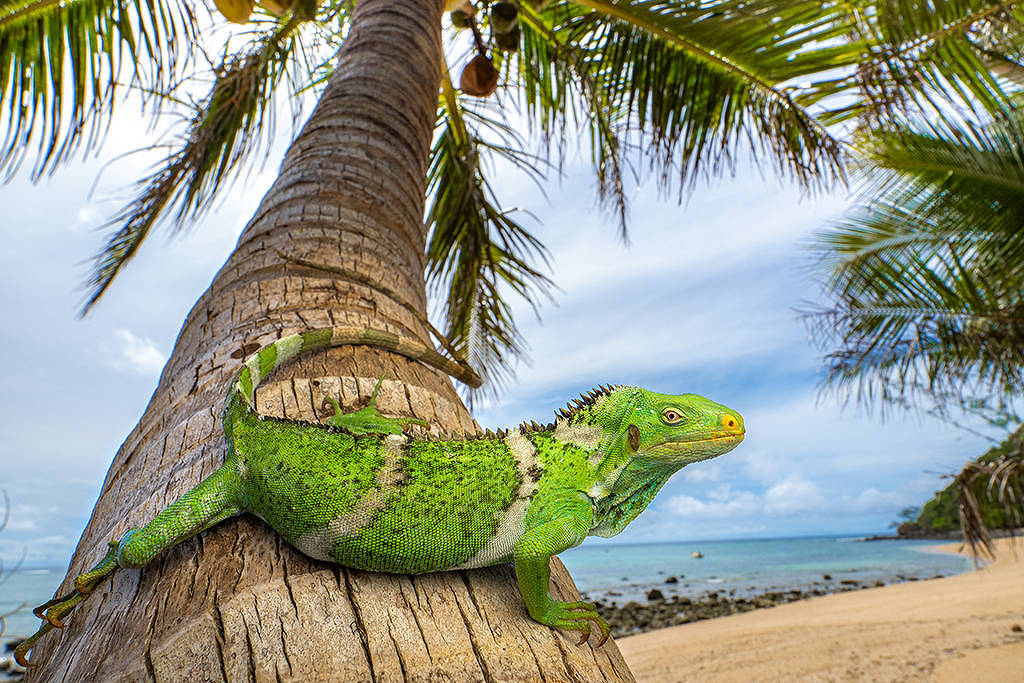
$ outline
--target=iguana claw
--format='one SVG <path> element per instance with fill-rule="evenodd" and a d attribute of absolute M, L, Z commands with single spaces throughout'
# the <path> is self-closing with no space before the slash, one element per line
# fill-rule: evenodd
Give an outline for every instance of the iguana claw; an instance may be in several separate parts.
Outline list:
<path fill-rule="evenodd" d="M 33 666 L 35 663 L 28 660 L 27 655 L 32 648 L 35 642 L 53 628 L 49 623 L 46 623 L 32 636 L 18 644 L 14 651 L 14 657 L 17 663 L 22 666 L 27 668 Z"/>
<path fill-rule="evenodd" d="M 591 621 L 597 627 L 601 634 L 600 640 L 593 645 L 593 647 L 601 647 L 608 639 L 610 634 L 610 630 L 605 621 L 595 614 L 592 616 L 586 616 L 585 628 L 580 639 L 577 643 L 577 646 L 581 646 L 589 640 L 592 632 L 589 625 Z"/>
<path fill-rule="evenodd" d="M 602 635 L 599 641 L 592 646 L 596 647 L 600 647 L 608 640 L 609 634 L 603 628 L 601 629 Z M 588 641 L 591 634 L 591 632 L 588 627 L 588 630 L 584 632 L 580 640 L 578 641 L 577 646 L 581 646 Z"/>
<path fill-rule="evenodd" d="M 569 630 L 579 630 L 582 634 L 576 646 L 581 646 L 589 640 L 592 632 L 591 623 L 601 633 L 601 639 L 593 645 L 598 648 L 607 641 L 610 633 L 610 629 L 605 621 L 597 612 L 595 605 L 582 601 L 566 603 L 551 600 L 549 617 L 540 622 L 559 628 Z"/>
<path fill-rule="evenodd" d="M 33 613 L 45 622 L 36 633 L 20 643 L 15 649 L 15 659 L 21 666 L 28 667 L 33 665 L 26 657 L 36 641 L 53 628 L 64 628 L 66 625 L 63 620 L 71 611 L 89 595 L 101 581 L 118 567 L 118 542 L 111 542 L 106 555 L 96 566 L 75 578 L 75 590 L 63 596 L 56 597 L 34 608 Z"/>
<path fill-rule="evenodd" d="M 65 625 L 60 618 L 67 614 L 85 598 L 85 595 L 76 590 L 64 596 L 55 598 L 35 608 L 33 612 L 36 616 L 46 621 L 55 628 L 64 628 Z"/>
<path fill-rule="evenodd" d="M 37 618 L 42 619 L 47 619 L 44 611 L 61 600 L 56 598 L 34 608 L 33 609 L 33 613 Z"/>
<path fill-rule="evenodd" d="M 597 647 L 602 646 L 608 640 L 610 632 L 606 624 L 601 621 L 594 620 L 595 625 L 596 625 L 601 633 L 601 638 L 592 646 Z M 588 626 L 577 643 L 577 646 L 581 646 L 587 642 L 592 632 Z"/>

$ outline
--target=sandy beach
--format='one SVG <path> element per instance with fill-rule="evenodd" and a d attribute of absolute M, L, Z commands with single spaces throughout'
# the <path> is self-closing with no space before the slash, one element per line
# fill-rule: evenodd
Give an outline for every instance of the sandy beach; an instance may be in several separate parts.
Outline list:
<path fill-rule="evenodd" d="M 935 681 L 951 683 L 969 681 L 1024 681 L 1024 540 L 999 539 L 997 543 L 997 560 L 984 568 L 956 576 L 835 594 L 722 618 L 682 625 L 616 640 L 638 681 Z M 942 551 L 958 552 L 958 544 L 939 546 Z"/>

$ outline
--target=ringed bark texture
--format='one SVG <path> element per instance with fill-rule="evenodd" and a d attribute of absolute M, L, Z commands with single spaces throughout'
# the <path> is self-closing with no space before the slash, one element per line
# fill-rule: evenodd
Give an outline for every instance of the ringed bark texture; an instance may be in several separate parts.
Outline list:
<path fill-rule="evenodd" d="M 333 324 L 371 325 L 428 342 L 427 331 L 403 307 L 379 292 L 317 270 L 288 265 L 276 251 L 365 274 L 425 310 L 423 210 L 427 156 L 435 119 L 440 72 L 440 3 L 435 0 L 360 0 L 332 82 L 282 164 L 280 174 L 242 235 L 236 249 L 189 314 L 148 408 L 113 460 L 93 514 L 70 564 L 69 577 L 95 564 L 109 541 L 144 523 L 223 463 L 225 445 L 220 426 L 221 401 L 241 355 L 284 335 Z M 632 680 L 614 642 L 595 649 L 528 619 L 510 567 L 409 577 L 352 571 L 302 556 L 259 520 L 244 514 L 172 549 L 141 570 L 120 570 L 80 607 L 63 631 L 54 630 L 33 651 L 29 681 L 157 680 L 188 681 Z M 418 417 L 451 432 L 477 429 L 446 376 L 407 359 L 363 347 L 348 347 L 313 356 L 288 367 L 256 393 L 261 413 L 311 420 L 324 416 L 323 397 L 336 396 L 347 409 L 362 406 L 382 372 L 388 374 L 377 401 L 382 413 Z M 578 600 L 572 581 L 557 560 L 553 568 L 555 596 Z"/>

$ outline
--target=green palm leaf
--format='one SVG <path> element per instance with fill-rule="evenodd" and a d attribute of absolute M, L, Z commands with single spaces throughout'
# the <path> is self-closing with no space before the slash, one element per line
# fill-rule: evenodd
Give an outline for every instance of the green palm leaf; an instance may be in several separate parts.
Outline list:
<path fill-rule="evenodd" d="M 166 4 L 139 0 L 3 0 L 0 4 L 0 128 L 5 132 L 0 152 L 0 171 L 9 177 L 36 147 L 32 175 L 35 179 L 69 158 L 79 147 L 94 148 L 102 137 L 114 106 L 117 79 L 125 79 L 144 90 L 162 91 L 191 63 L 191 49 L 196 37 L 195 18 L 189 5 L 181 3 Z"/>
<path fill-rule="evenodd" d="M 859 49 L 846 45 L 801 52 L 799 48 L 810 41 L 834 41 L 840 31 L 834 18 L 827 20 L 806 3 L 689 3 L 584 0 L 550 5 L 542 13 L 523 9 L 530 31 L 524 31 L 524 46 L 518 65 L 528 110 L 538 113 L 545 128 L 565 115 L 564 99 L 576 91 L 571 84 L 574 77 L 594 95 L 582 98 L 589 106 L 583 113 L 592 121 L 591 144 L 599 174 L 615 161 L 613 184 L 621 180 L 621 153 L 634 152 L 649 165 L 665 187 L 689 188 L 696 178 L 730 169 L 741 147 L 751 150 L 757 158 L 770 158 L 780 171 L 811 187 L 842 177 L 840 144 L 805 110 L 794 102 L 783 82 L 806 72 L 855 64 Z"/>
<path fill-rule="evenodd" d="M 827 387 L 853 391 L 863 400 L 894 400 L 916 395 L 943 402 L 965 390 L 1014 394 L 1024 389 L 1024 133 L 1019 117 L 982 126 L 945 124 L 921 131 L 909 129 L 870 136 L 863 145 L 864 203 L 851 212 L 838 226 L 818 238 L 817 246 L 830 272 L 826 290 L 835 302 L 834 307 L 813 317 L 819 337 L 835 348 L 827 355 Z"/>
<path fill-rule="evenodd" d="M 983 510 L 983 502 L 996 504 L 1002 526 L 1014 534 L 1024 527 L 1024 451 L 1020 439 L 1021 428 L 1007 439 L 1005 453 L 996 457 L 968 463 L 954 479 L 963 535 L 973 555 L 995 557 L 989 525 L 993 522 L 985 518 L 994 512 L 990 509 L 987 516 Z"/>
<path fill-rule="evenodd" d="M 180 147 L 162 162 L 154 173 L 140 183 L 140 195 L 111 220 L 111 226 L 118 226 L 96 258 L 94 270 L 87 284 L 87 298 L 82 310 L 83 316 L 92 307 L 137 250 L 155 225 L 173 215 L 176 231 L 201 212 L 237 177 L 245 162 L 262 149 L 266 150 L 273 137 L 275 105 L 274 95 L 293 54 L 301 51 L 296 31 L 305 19 L 294 16 L 283 25 L 256 38 L 248 50 L 227 59 L 217 70 L 215 81 L 207 97 L 196 105 Z"/>
<path fill-rule="evenodd" d="M 593 79 L 583 53 L 575 46 L 564 42 L 550 25 L 539 15 L 524 6 L 523 13 L 527 20 L 522 27 L 522 47 L 518 56 L 517 68 L 518 84 L 530 123 L 542 134 L 548 153 L 555 147 L 560 158 L 565 157 L 568 132 L 586 126 L 589 133 L 589 145 L 597 182 L 598 196 L 605 206 L 612 209 L 618 220 L 621 238 L 627 241 L 627 204 L 624 186 L 624 159 L 625 134 L 605 96 Z"/>
<path fill-rule="evenodd" d="M 1017 4 L 972 0 L 909 0 L 898 2 L 866 2 L 847 5 L 849 30 L 862 51 L 861 62 L 854 71 L 820 81 L 794 99 L 806 107 L 828 98 L 842 105 L 828 105 L 820 117 L 823 122 L 830 123 L 856 117 L 869 122 L 888 121 L 909 111 L 927 111 L 930 117 L 947 115 L 953 106 L 977 112 L 1000 112 L 1008 106 L 1009 98 L 1017 88 L 1011 80 L 997 78 L 996 73 L 1010 70 L 1020 50 L 1021 24 L 1024 12 Z"/>
<path fill-rule="evenodd" d="M 428 175 L 428 191 L 431 201 L 426 217 L 431 230 L 427 248 L 427 277 L 441 303 L 445 334 L 454 350 L 484 378 L 489 391 L 496 391 L 511 374 L 514 360 L 524 356 L 527 348 L 517 327 L 506 297 L 510 292 L 532 302 L 538 293 L 546 294 L 552 284 L 531 261 L 546 262 L 546 254 L 540 242 L 515 220 L 513 212 L 502 209 L 492 186 L 485 177 L 483 167 L 487 156 L 499 156 L 532 173 L 536 162 L 519 151 L 515 131 L 506 125 L 463 107 L 445 75 L 441 103 L 440 131 L 433 147 Z M 513 142 L 512 146 L 488 143 L 477 128 L 486 125 L 496 128 L 500 137 Z"/>

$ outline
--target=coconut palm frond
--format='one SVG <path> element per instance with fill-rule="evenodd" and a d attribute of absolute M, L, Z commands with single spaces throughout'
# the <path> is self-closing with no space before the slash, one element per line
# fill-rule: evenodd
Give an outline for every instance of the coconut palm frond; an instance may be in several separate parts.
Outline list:
<path fill-rule="evenodd" d="M 605 96 L 593 79 L 583 51 L 565 42 L 556 32 L 550 17 L 524 6 L 522 10 L 522 47 L 518 55 L 517 70 L 521 94 L 529 120 L 540 129 L 550 154 L 552 147 L 557 147 L 559 160 L 564 159 L 566 151 L 566 133 L 580 129 L 581 123 L 587 126 L 591 159 L 597 181 L 598 197 L 604 207 L 616 216 L 622 241 L 627 241 L 627 220 L 628 210 L 624 179 L 627 162 L 624 147 L 626 143 L 625 132 Z"/>
<path fill-rule="evenodd" d="M 818 249 L 833 268 L 830 287 L 843 294 L 847 277 L 858 276 L 854 283 L 871 280 L 874 266 L 899 268 L 903 254 L 910 250 L 925 262 L 933 251 L 946 251 L 953 245 L 971 259 L 974 270 L 998 271 L 1003 279 L 1018 280 L 1024 277 L 1024 239 L 1019 235 L 1024 217 L 1024 139 L 1020 121 L 1012 118 L 982 126 L 966 123 L 958 126 L 937 125 L 921 132 L 907 129 L 875 133 L 860 146 L 864 158 L 857 171 L 864 200 L 836 229 L 820 236 Z"/>
<path fill-rule="evenodd" d="M 342 0 L 316 8 L 315 21 L 311 21 L 303 25 L 302 40 L 295 43 L 295 53 L 291 61 L 291 68 L 289 88 L 294 96 L 311 92 L 318 96 L 324 91 L 330 77 L 338 63 L 338 55 L 348 32 L 354 7 L 354 0 Z"/>
<path fill-rule="evenodd" d="M 868 404 L 877 399 L 889 401 L 917 393 L 936 399 L 969 390 L 979 394 L 987 390 L 1009 395 L 1024 390 L 1024 300 L 1018 287 L 991 270 L 983 248 L 973 253 L 950 242 L 938 243 L 927 233 L 920 241 L 900 240 L 902 247 L 862 251 L 856 261 L 838 267 L 829 286 L 838 303 L 825 313 L 818 313 L 815 332 L 834 348 L 826 355 L 826 386 L 839 390 L 855 390 L 857 398 Z M 921 216 L 891 211 L 876 211 L 872 217 L 882 221 L 908 221 L 921 228 Z"/>
<path fill-rule="evenodd" d="M 851 22 L 848 3 L 820 3 L 812 6 L 798 0 L 716 0 L 704 2 L 666 2 L 662 0 L 573 0 L 574 3 L 591 11 L 578 14 L 585 23 L 595 27 L 607 24 L 624 24 L 665 40 L 669 44 L 705 63 L 708 67 L 730 72 L 756 87 L 775 89 L 776 84 L 812 74 L 857 64 L 862 47 L 858 41 L 850 39 Z M 785 93 L 777 89 L 777 96 L 784 99 Z"/>
<path fill-rule="evenodd" d="M 833 229 L 819 236 L 815 245 L 828 272 L 826 289 L 835 306 L 809 317 L 813 333 L 830 351 L 826 357 L 826 387 L 854 391 L 864 403 L 922 394 L 941 401 L 964 390 L 1010 394 L 1024 390 L 1024 150 L 1017 121 L 1003 121 L 982 127 L 966 125 L 876 134 L 862 146 L 865 156 L 860 173 L 867 173 L 862 203 Z"/>
<path fill-rule="evenodd" d="M 523 103 L 529 125 L 540 132 L 548 148 L 558 149 L 561 158 L 564 154 L 568 135 L 576 130 L 576 125 L 584 114 L 577 109 L 579 71 L 574 67 L 573 60 L 577 55 L 572 47 L 563 42 L 556 33 L 552 24 L 560 21 L 565 11 L 557 9 L 562 5 L 549 5 L 547 11 L 542 13 L 525 3 L 520 12 L 521 43 L 519 51 L 514 55 L 515 73 L 518 80 L 516 85 Z"/>
<path fill-rule="evenodd" d="M 908 252 L 927 264 L 932 254 L 959 252 L 970 261 L 972 272 L 996 271 L 1007 284 L 1024 279 L 1024 241 L 1020 233 L 1024 215 L 1024 140 L 1020 120 L 1012 118 L 982 126 L 971 124 L 933 126 L 923 131 L 906 129 L 872 134 L 860 147 L 864 156 L 858 170 L 864 201 L 835 229 L 820 236 L 817 248 L 832 270 L 830 288 L 843 296 L 871 283 L 876 275 L 887 280 L 887 269 L 897 275 Z"/>
<path fill-rule="evenodd" d="M 305 20 L 294 16 L 290 21 L 257 39 L 249 50 L 227 58 L 216 71 L 214 83 L 208 95 L 195 106 L 180 147 L 160 163 L 154 173 L 139 183 L 140 193 L 108 224 L 116 229 L 96 258 L 93 272 L 86 284 L 87 297 L 82 310 L 83 316 L 94 305 L 157 224 L 164 220 L 173 220 L 173 232 L 181 230 L 205 210 L 221 191 L 237 179 L 244 163 L 262 150 L 266 152 L 273 137 L 276 87 L 286 74 L 289 60 L 298 40 L 296 30 Z"/>
<path fill-rule="evenodd" d="M 836 42 L 838 17 L 821 20 L 818 7 L 796 2 L 716 2 L 691 4 L 616 0 L 580 0 L 576 3 L 549 5 L 538 15 L 549 30 L 550 55 L 569 62 L 565 69 L 537 69 L 533 91 L 563 93 L 564 74 L 579 73 L 594 95 L 588 99 L 606 123 L 590 128 L 598 163 L 630 155 L 649 164 L 664 188 L 690 189 L 696 179 L 731 170 L 741 148 L 747 147 L 756 160 L 768 161 L 806 187 L 817 187 L 842 178 L 840 144 L 805 109 L 796 104 L 784 82 L 806 73 L 855 64 L 858 47 L 846 45 L 810 49 L 808 43 Z M 558 98 L 533 98 L 540 104 L 559 105 Z"/>
<path fill-rule="evenodd" d="M 841 305 L 815 316 L 814 332 L 840 348 L 826 354 L 826 387 L 841 393 L 852 393 L 864 404 L 903 401 L 910 408 L 914 399 L 928 398 L 937 402 L 955 404 L 954 398 L 966 392 L 979 393 L 988 390 L 1008 394 L 1024 389 L 1024 377 L 1019 369 L 1024 363 L 1022 324 L 1024 311 L 1020 306 L 1011 311 L 978 306 L 970 308 L 960 301 L 937 303 L 912 294 L 901 301 L 874 301 L 871 306 Z M 923 289 L 922 282 L 953 300 L 956 294 L 942 278 L 943 274 L 930 273 L 917 276 L 917 281 L 906 285 L 906 289 Z"/>
<path fill-rule="evenodd" d="M 969 546 L 971 552 L 976 558 L 983 557 L 994 558 L 992 538 L 983 520 L 979 502 L 971 484 L 977 473 L 977 463 L 969 463 L 955 479 L 958 508 L 963 538 Z"/>
<path fill-rule="evenodd" d="M 1024 526 L 1024 451 L 1018 441 L 1014 452 L 1000 456 L 988 462 L 971 462 L 966 464 L 955 480 L 961 524 L 964 539 L 975 556 L 994 556 L 990 527 L 1005 528 L 1012 536 Z M 1000 506 L 997 514 L 985 514 L 984 500 Z"/>
<path fill-rule="evenodd" d="M 688 188 L 700 177 L 731 171 L 739 150 L 745 146 L 756 162 L 767 162 L 806 188 L 825 186 L 843 177 L 840 143 L 792 96 L 796 89 L 786 84 L 822 71 L 855 65 L 860 48 L 854 43 L 836 43 L 837 33 L 844 29 L 844 17 L 830 7 L 794 2 L 724 2 L 687 4 L 590 0 L 582 3 L 596 10 L 569 27 L 590 56 L 595 81 L 606 94 L 611 108 L 628 116 L 629 135 L 665 184 L 675 181 L 680 189 Z"/>
<path fill-rule="evenodd" d="M 480 115 L 471 115 L 461 105 L 446 75 L 443 84 L 441 128 L 432 150 L 428 178 L 429 206 L 426 219 L 431 230 L 427 248 L 427 278 L 441 303 L 445 334 L 454 349 L 484 378 L 489 391 L 496 391 L 511 376 L 514 361 L 526 355 L 526 348 L 507 299 L 509 292 L 520 296 L 533 305 L 537 294 L 548 294 L 552 282 L 531 262 L 538 261 L 546 265 L 546 253 L 541 243 L 516 220 L 512 211 L 500 209 L 499 201 L 481 166 L 485 154 L 496 154 L 531 172 L 538 160 L 523 155 L 516 133 L 505 125 L 502 132 L 512 140 L 510 145 L 490 143 L 469 123 L 499 125 Z"/>
<path fill-rule="evenodd" d="M 994 18 L 976 24 L 968 38 L 988 71 L 997 78 L 1004 79 L 1012 87 L 1018 89 L 1024 88 L 1024 31 L 1020 31 L 1020 17 L 1013 17 L 1012 21 L 1005 20 L 1003 15 L 996 14 Z"/>
<path fill-rule="evenodd" d="M 0 3 L 0 130 L 4 131 L 0 149 L 0 172 L 9 178 L 26 158 L 34 155 L 31 174 L 34 179 L 52 171 L 84 146 L 87 150 L 94 147 L 104 135 L 114 106 L 116 85 L 123 78 L 141 91 L 158 92 L 172 85 L 192 62 L 192 47 L 196 41 L 196 23 L 190 3 L 158 3 L 139 0 L 5 0 Z"/>
<path fill-rule="evenodd" d="M 1004 111 L 1008 106 L 1010 94 L 1019 89 L 1010 79 L 1000 78 L 1000 71 L 1007 72 L 1018 52 L 1024 11 L 1015 4 L 973 0 L 912 0 L 905 2 L 872 3 L 851 10 L 855 34 L 866 48 L 863 60 L 854 73 L 834 80 L 827 90 L 829 94 L 844 93 L 857 96 L 857 102 L 824 115 L 822 120 L 831 121 L 853 114 L 869 121 L 890 121 L 896 116 L 912 112 L 928 111 L 929 116 L 948 116 L 953 109 L 978 113 Z"/>

